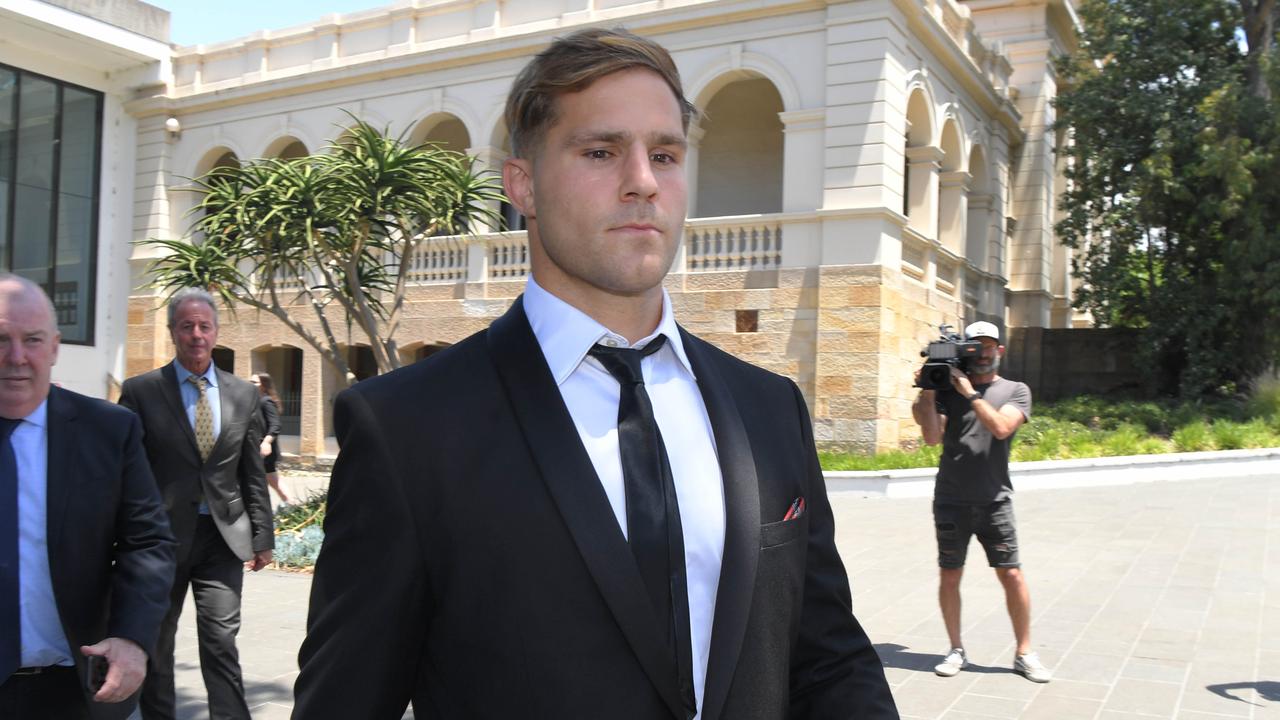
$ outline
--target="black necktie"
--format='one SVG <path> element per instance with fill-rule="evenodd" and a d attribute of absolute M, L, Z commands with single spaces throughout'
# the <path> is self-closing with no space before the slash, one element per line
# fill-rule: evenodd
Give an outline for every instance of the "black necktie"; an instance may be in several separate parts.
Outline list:
<path fill-rule="evenodd" d="M 11 673 L 20 667 L 19 573 L 18 539 L 18 490 L 16 457 L 10 440 L 13 430 L 23 421 L 0 417 L 0 684 L 7 680 Z"/>
<path fill-rule="evenodd" d="M 665 343 L 667 337 L 659 335 L 641 350 L 596 345 L 589 351 L 620 384 L 620 393 L 617 426 L 626 499 L 628 541 L 657 616 L 668 630 L 668 643 L 676 662 L 680 690 L 691 719 L 697 710 L 693 685 L 688 601 L 682 530 L 677 498 L 668 458 L 641 372 L 641 359 L 659 350 Z"/>

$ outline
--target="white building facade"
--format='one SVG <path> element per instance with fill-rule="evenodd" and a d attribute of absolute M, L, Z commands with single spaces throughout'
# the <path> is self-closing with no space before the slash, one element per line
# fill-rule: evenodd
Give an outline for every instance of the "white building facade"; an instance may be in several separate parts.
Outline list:
<path fill-rule="evenodd" d="M 673 53 L 689 96 L 706 115 L 690 132 L 690 219 L 668 283 L 680 322 L 728 351 L 795 379 L 808 399 L 820 443 L 862 449 L 895 447 L 919 436 L 908 411 L 919 350 L 941 325 L 989 319 L 1003 326 L 1061 327 L 1071 325 L 1069 258 L 1053 238 L 1054 199 L 1060 191 L 1051 103 L 1055 89 L 1051 59 L 1073 46 L 1076 24 L 1072 0 L 659 0 L 639 3 L 622 0 L 413 0 L 211 46 L 178 48 L 148 67 L 157 77 L 116 81 L 134 96 L 119 106 L 117 151 L 126 157 L 118 194 L 102 186 L 111 232 L 99 232 L 99 283 L 116 289 L 97 303 L 107 329 L 72 373 L 60 362 L 58 371 L 86 391 L 107 395 L 117 380 L 167 362 L 172 353 L 154 291 L 144 288 L 151 250 L 129 241 L 184 235 L 193 202 L 188 180 L 223 162 L 317 153 L 350 122 L 348 114 L 477 156 L 483 165 L 497 170 L 509 151 L 501 110 L 515 73 L 552 39 L 585 25 L 621 26 L 659 41 Z M 528 267 L 523 231 L 429 240 L 419 256 L 408 319 L 398 339 L 409 361 L 483 328 L 519 293 Z M 334 452 L 329 407 L 345 382 L 274 318 L 243 313 L 223 320 L 220 361 L 241 375 L 268 370 L 285 392 L 286 450 L 317 457 Z M 349 351 L 358 376 L 368 371 L 355 336 Z"/>

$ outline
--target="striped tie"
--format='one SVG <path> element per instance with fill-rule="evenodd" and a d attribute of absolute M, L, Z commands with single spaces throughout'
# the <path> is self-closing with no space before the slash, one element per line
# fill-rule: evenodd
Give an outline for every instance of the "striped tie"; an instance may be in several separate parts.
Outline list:
<path fill-rule="evenodd" d="M 213 448 L 215 440 L 214 436 L 212 413 L 207 394 L 207 377 L 190 375 L 187 380 L 195 385 L 199 392 L 199 396 L 196 405 L 194 431 L 197 445 L 202 461 L 207 460 Z"/>

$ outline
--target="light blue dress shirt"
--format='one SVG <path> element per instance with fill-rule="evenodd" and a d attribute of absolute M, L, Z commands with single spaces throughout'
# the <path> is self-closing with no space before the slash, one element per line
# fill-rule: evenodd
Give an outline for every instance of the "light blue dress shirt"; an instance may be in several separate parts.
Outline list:
<path fill-rule="evenodd" d="M 47 529 L 48 490 L 47 485 L 48 450 L 47 399 L 14 429 L 10 441 L 15 454 L 18 474 L 18 489 L 19 613 L 21 632 L 21 667 L 39 667 L 53 665 L 74 665 L 70 648 L 61 626 L 52 586 L 48 554 Z"/>
<path fill-rule="evenodd" d="M 196 404 L 199 398 L 199 389 L 187 379 L 193 375 L 175 359 L 173 363 L 180 391 L 183 404 L 190 425 L 194 430 L 196 417 Z M 204 375 L 207 381 L 206 394 L 211 409 L 212 419 L 212 429 L 215 443 L 220 434 L 221 405 L 216 366 L 211 361 Z M 202 501 L 197 512 L 203 515 L 209 515 L 208 505 Z"/>

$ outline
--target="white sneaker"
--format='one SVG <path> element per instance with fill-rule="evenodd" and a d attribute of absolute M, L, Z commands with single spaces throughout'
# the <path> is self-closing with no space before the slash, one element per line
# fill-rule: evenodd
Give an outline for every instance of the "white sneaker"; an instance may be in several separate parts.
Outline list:
<path fill-rule="evenodd" d="M 1041 661 L 1037 653 L 1033 651 L 1024 655 L 1015 656 L 1014 671 L 1018 674 L 1022 675 L 1032 682 L 1045 683 L 1051 681 L 1052 673 Z"/>
<path fill-rule="evenodd" d="M 936 674 L 943 677 L 951 677 L 957 675 L 967 663 L 967 658 L 963 648 L 953 648 L 946 656 L 934 669 Z"/>

